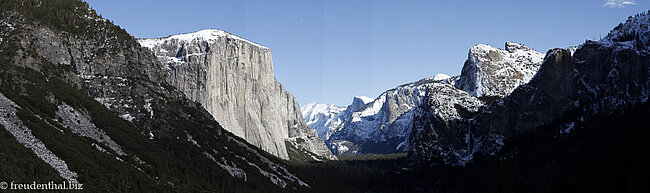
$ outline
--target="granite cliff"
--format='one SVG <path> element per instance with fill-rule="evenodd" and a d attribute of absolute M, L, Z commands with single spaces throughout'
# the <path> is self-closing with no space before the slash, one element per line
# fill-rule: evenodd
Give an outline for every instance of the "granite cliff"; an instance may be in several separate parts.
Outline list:
<path fill-rule="evenodd" d="M 270 153 L 284 159 L 290 159 L 285 142 L 316 156 L 316 159 L 336 159 L 326 147 L 322 140 L 318 138 L 314 131 L 309 128 L 305 122 L 296 99 L 274 78 L 273 63 L 270 49 L 220 30 L 202 30 L 197 32 L 152 39 L 139 39 L 140 44 L 154 52 L 169 74 L 167 82 L 180 90 L 189 98 L 202 104 L 223 127 L 240 137 Z"/>

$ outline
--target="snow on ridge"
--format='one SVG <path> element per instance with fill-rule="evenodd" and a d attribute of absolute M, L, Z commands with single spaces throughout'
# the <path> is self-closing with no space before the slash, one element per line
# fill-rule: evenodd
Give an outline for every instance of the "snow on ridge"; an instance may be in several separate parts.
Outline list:
<path fill-rule="evenodd" d="M 205 29 L 198 31 L 189 33 L 185 33 L 174 35 L 169 36 L 161 38 L 143 38 L 138 40 L 142 47 L 146 47 L 151 49 L 158 45 L 163 43 L 168 40 L 175 39 L 184 42 L 189 42 L 193 40 L 199 39 L 204 40 L 216 40 L 220 38 L 228 38 L 243 41 L 255 46 L 266 49 L 270 49 L 269 48 L 256 43 L 245 39 L 228 32 L 222 30 L 216 29 Z"/>
<path fill-rule="evenodd" d="M 499 49 L 495 47 L 490 45 L 484 44 L 479 43 L 471 47 L 470 50 L 469 54 L 470 56 L 474 54 L 481 53 L 489 53 L 489 51 L 495 51 L 499 50 Z"/>
<path fill-rule="evenodd" d="M 301 106 L 301 108 L 300 108 L 303 115 L 304 117 L 307 110 L 308 111 L 314 107 L 316 105 L 320 103 L 315 102 L 311 102 L 305 105 Z"/>
<path fill-rule="evenodd" d="M 342 107 L 332 104 L 321 104 L 313 102 L 301 107 L 301 111 L 304 119 L 307 125 L 312 129 L 316 131 L 318 136 L 322 139 L 326 139 L 328 135 L 328 130 L 331 124 L 338 124 L 339 120 L 338 117 L 340 113 L 346 110 L 346 107 Z"/>
<path fill-rule="evenodd" d="M 494 46 L 486 44 L 479 43 L 470 48 L 470 50 L 469 55 L 481 53 L 488 53 L 491 51 L 507 51 L 513 53 L 518 51 L 529 52 L 529 51 L 538 52 L 528 47 L 524 44 L 511 41 L 507 41 L 506 40 L 504 49 L 498 48 Z"/>
<path fill-rule="evenodd" d="M 443 80 L 451 78 L 452 77 L 446 74 L 438 73 L 440 74 L 437 74 L 433 76 L 433 80 L 437 81 L 439 80 Z"/>
<path fill-rule="evenodd" d="M 305 106 L 301 107 L 301 111 L 303 115 L 303 117 L 313 119 L 316 115 L 320 114 L 324 114 L 328 115 L 332 112 L 336 112 L 337 113 L 341 111 L 345 110 L 345 107 L 340 107 L 336 105 L 332 104 L 321 104 L 313 102 L 311 103 L 310 103 Z"/>
<path fill-rule="evenodd" d="M 632 38 L 640 40 L 642 44 L 646 45 L 650 44 L 650 11 L 638 14 L 634 16 L 630 16 L 625 22 L 621 23 L 609 32 L 607 36 L 598 41 L 605 44 L 611 44 L 614 42 L 625 42 L 633 40 Z"/>
<path fill-rule="evenodd" d="M 311 112 L 316 112 L 325 108 L 326 104 L 321 104 L 316 102 L 312 102 L 306 105 L 301 107 L 301 112 L 304 118 L 305 117 L 309 117 L 307 116 L 313 113 Z"/>

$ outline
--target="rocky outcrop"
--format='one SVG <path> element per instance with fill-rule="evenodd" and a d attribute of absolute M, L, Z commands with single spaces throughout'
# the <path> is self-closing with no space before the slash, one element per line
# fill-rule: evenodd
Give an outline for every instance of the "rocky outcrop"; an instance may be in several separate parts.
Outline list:
<path fill-rule="evenodd" d="M 447 156 L 462 155 L 471 147 L 461 146 L 462 140 L 471 140 L 468 135 L 468 131 L 456 129 L 455 125 L 462 125 L 485 103 L 469 93 L 449 85 L 441 84 L 437 84 L 429 88 L 422 104 L 414 109 L 413 128 L 409 137 L 409 156 L 413 156 L 424 152 L 435 151 Z M 431 133 L 431 128 L 437 129 Z M 416 149 L 420 151 L 412 151 Z"/>
<path fill-rule="evenodd" d="M 521 44 L 506 41 L 505 50 L 482 44 L 478 44 L 471 48 L 464 66 L 459 81 L 455 84 L 458 88 L 466 91 L 477 97 L 488 96 L 494 96 L 503 97 L 510 93 L 517 87 L 528 82 L 535 74 L 541 64 L 544 54 L 531 49 Z"/>
<path fill-rule="evenodd" d="M 503 139 L 533 131 L 540 126 L 556 121 L 566 124 L 566 128 L 558 128 L 557 136 L 570 132 L 575 122 L 584 121 L 595 115 L 615 112 L 627 106 L 647 102 L 650 85 L 650 54 L 648 54 L 650 17 L 645 13 L 628 19 L 625 23 L 618 26 L 606 37 L 599 41 L 588 41 L 576 48 L 566 49 L 553 49 L 548 51 L 540 69 L 530 82 L 519 87 L 507 97 L 497 100 L 479 111 L 464 121 L 449 124 L 426 112 L 414 125 L 422 130 L 424 135 L 435 136 L 435 139 L 415 134 L 411 136 L 413 143 L 409 152 L 409 160 L 416 165 L 444 164 L 462 164 L 470 160 L 475 152 L 494 156 L 503 146 Z M 579 112 L 579 117 L 561 117 L 569 111 Z M 436 139 L 444 139 L 452 142 L 438 143 Z M 444 132 L 450 130 L 460 132 L 460 134 L 452 134 Z M 449 149 L 461 150 L 450 154 Z M 426 111 L 429 106 L 424 105 L 422 109 Z"/>
<path fill-rule="evenodd" d="M 285 140 L 292 138 L 300 138 L 304 140 L 294 140 L 308 143 L 296 145 L 325 158 L 336 159 L 330 152 L 326 151 L 325 144 L 317 138 L 315 133 L 305 124 L 296 99 L 274 78 L 273 65 L 270 49 L 220 30 L 203 30 L 197 32 L 154 39 L 144 39 L 138 40 L 142 46 L 151 49 L 165 66 L 169 74 L 167 82 L 182 91 L 189 98 L 202 104 L 223 127 L 240 137 L 270 153 L 284 159 L 289 158 L 285 144 Z"/>

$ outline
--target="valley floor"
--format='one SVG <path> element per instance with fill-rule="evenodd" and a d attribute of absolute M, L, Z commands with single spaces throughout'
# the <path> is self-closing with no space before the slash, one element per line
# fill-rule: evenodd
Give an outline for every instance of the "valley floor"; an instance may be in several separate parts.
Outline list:
<path fill-rule="evenodd" d="M 646 104 L 628 109 L 625 113 L 602 116 L 583 123 L 576 123 L 575 129 L 568 135 L 558 135 L 561 121 L 539 128 L 537 133 L 530 133 L 506 141 L 506 146 L 498 156 L 486 156 L 476 155 L 473 162 L 463 167 L 440 166 L 407 170 L 403 169 L 406 158 L 402 155 L 351 157 L 343 157 L 341 161 L 313 163 L 291 164 L 294 171 L 312 186 L 313 192 L 644 192 L 650 189 L 650 143 L 650 104 Z M 565 117 L 579 115 L 568 113 Z"/>

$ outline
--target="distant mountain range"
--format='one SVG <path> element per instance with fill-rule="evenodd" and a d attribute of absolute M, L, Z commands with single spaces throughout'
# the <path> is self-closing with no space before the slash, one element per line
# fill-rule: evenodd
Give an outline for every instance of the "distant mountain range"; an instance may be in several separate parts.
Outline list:
<path fill-rule="evenodd" d="M 414 110 L 425 102 L 425 98 L 433 96 L 438 102 L 437 112 L 446 119 L 452 119 L 463 116 L 464 111 L 475 111 L 489 101 L 506 96 L 518 86 L 529 81 L 537 71 L 543 59 L 544 55 L 521 44 L 506 41 L 505 49 L 499 49 L 489 45 L 479 44 L 471 48 L 460 76 L 451 77 L 444 74 L 440 74 L 411 83 L 405 84 L 386 91 L 374 100 L 366 100 L 362 103 L 356 98 L 347 109 L 331 105 L 311 103 L 302 107 L 303 114 L 310 127 L 318 131 L 319 137 L 325 140 L 331 150 L 336 154 L 379 153 L 388 153 L 407 152 L 409 148 L 409 138 L 413 125 L 414 116 L 419 114 Z"/>
<path fill-rule="evenodd" d="M 446 78 L 439 75 L 399 86 L 384 92 L 377 98 L 355 111 L 337 114 L 329 108 L 310 109 L 310 115 L 328 114 L 325 116 L 310 116 L 310 127 L 327 132 L 325 136 L 320 136 L 335 154 L 351 154 L 408 152 L 410 165 L 416 166 L 439 164 L 463 165 L 471 161 L 475 153 L 494 155 L 502 148 L 505 139 L 524 133 L 535 132 L 536 128 L 560 119 L 566 124 L 558 130 L 558 136 L 566 135 L 572 131 L 577 123 L 587 121 L 591 116 L 613 113 L 625 108 L 647 102 L 650 84 L 650 59 L 648 53 L 650 19 L 647 12 L 630 18 L 616 27 L 604 38 L 598 41 L 588 41 L 578 46 L 564 49 L 552 49 L 545 55 L 518 43 L 506 42 L 505 49 L 500 49 L 487 45 L 479 44 L 471 48 L 460 75 Z M 583 114 L 578 117 L 563 117 L 563 113 L 577 111 Z M 320 105 L 312 103 L 310 107 Z"/>

